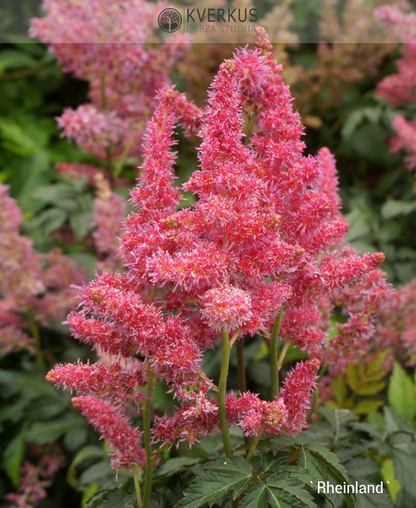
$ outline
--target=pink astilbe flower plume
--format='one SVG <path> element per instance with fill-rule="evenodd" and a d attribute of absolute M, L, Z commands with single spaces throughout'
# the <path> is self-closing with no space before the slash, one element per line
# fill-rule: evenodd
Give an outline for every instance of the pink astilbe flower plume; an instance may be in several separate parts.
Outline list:
<path fill-rule="evenodd" d="M 83 149 L 92 153 L 104 161 L 108 158 L 108 149 L 112 150 L 112 156 L 118 158 L 140 155 L 141 148 L 140 144 L 146 121 L 150 116 L 155 104 L 154 91 L 169 83 L 169 77 L 177 62 L 184 54 L 188 46 L 188 37 L 178 33 L 174 34 L 169 44 L 148 44 L 154 42 L 161 42 L 155 32 L 157 16 L 167 5 L 163 3 L 153 3 L 142 0 L 94 0 L 90 2 L 79 1 L 69 2 L 62 0 L 44 0 L 43 9 L 48 13 L 44 18 L 33 18 L 30 35 L 49 45 L 50 51 L 55 53 L 65 72 L 71 72 L 78 78 L 89 82 L 91 104 L 81 105 L 75 110 L 67 108 L 58 120 L 64 135 L 76 141 Z"/>
<path fill-rule="evenodd" d="M 112 466 L 115 470 L 122 468 L 129 469 L 133 469 L 138 466 L 143 466 L 145 462 L 145 451 L 140 447 L 141 439 L 141 434 L 137 428 L 132 427 L 126 416 L 122 414 L 113 406 L 93 396 L 79 396 L 72 399 L 73 406 L 80 410 L 85 417 L 109 444 Z"/>
<path fill-rule="evenodd" d="M 403 106 L 414 103 L 416 99 L 416 16 L 414 12 L 404 13 L 396 7 L 385 5 L 376 11 L 376 15 L 380 20 L 385 25 L 404 42 L 402 49 L 402 55 L 397 62 L 398 72 L 383 79 L 378 85 L 377 91 L 380 96 L 384 98 L 393 106 Z M 392 152 L 399 153 L 404 152 L 406 156 L 406 162 L 409 170 L 415 171 L 416 167 L 416 125 L 414 118 L 409 120 L 400 115 L 393 120 L 393 128 L 396 134 L 391 143 Z"/>
<path fill-rule="evenodd" d="M 310 406 L 310 395 L 316 384 L 317 374 L 320 364 L 320 360 L 314 359 L 313 360 L 304 362 L 299 362 L 293 370 L 288 375 L 285 381 L 281 392 L 281 396 L 288 411 L 286 427 L 287 433 L 291 435 L 298 433 L 306 427 L 306 413 Z"/>
<path fill-rule="evenodd" d="M 0 282 L 0 345 L 2 354 L 20 350 L 34 351 L 29 323 L 33 319 L 37 325 L 47 326 L 49 321 L 55 320 L 60 321 L 71 309 L 75 308 L 75 292 L 70 287 L 71 283 L 81 283 L 86 277 L 84 270 L 78 269 L 73 261 L 58 249 L 54 249 L 44 255 L 35 251 L 32 240 L 21 234 L 22 216 L 17 204 L 8 194 L 8 187 L 0 184 L 0 269 L 2 274 Z"/>
<path fill-rule="evenodd" d="M 335 160 L 326 148 L 316 157 L 304 155 L 303 130 L 298 114 L 293 111 L 291 94 L 283 82 L 265 31 L 257 29 L 257 49 L 238 49 L 233 58 L 224 62 L 214 80 L 204 113 L 170 87 L 159 92 L 159 102 L 152 118 L 148 123 L 138 184 L 130 193 L 134 210 L 123 223 L 120 252 L 127 269 L 121 274 L 104 273 L 80 290 L 81 308 L 67 318 L 75 337 L 110 356 L 104 370 L 91 365 L 59 366 L 49 374 L 50 380 L 83 394 L 74 401 L 112 447 L 113 460 L 127 452 L 115 435 L 126 424 L 118 392 L 130 394 L 131 378 L 114 381 L 112 366 L 140 357 L 148 374 L 148 396 L 154 377 L 164 381 L 174 396 L 174 414 L 156 415 L 152 431 L 154 444 L 176 445 L 183 440 L 191 444 L 224 425 L 224 416 L 229 425 L 238 425 L 246 435 L 293 433 L 303 431 L 321 358 L 328 347 L 325 338 L 337 292 L 365 280 L 385 260 L 382 253 L 359 255 L 343 245 L 347 224 L 341 216 Z M 314 358 L 291 368 L 279 396 L 275 393 L 269 402 L 249 392 L 225 394 L 222 381 L 218 386 L 204 374 L 201 361 L 206 350 L 229 340 L 231 347 L 246 335 L 261 335 L 270 342 L 278 322 L 281 339 L 300 347 Z M 175 186 L 174 128 L 180 124 L 188 134 L 196 134 L 202 139 L 197 153 L 199 167 L 182 187 Z M 183 190 L 196 195 L 195 206 L 178 209 Z M 140 464 L 142 459 L 132 455 L 114 462 L 114 466 Z M 106 379 L 108 391 L 97 386 L 97 377 Z M 148 397 L 142 402 L 146 430 Z M 209 395 L 211 389 L 219 392 L 218 400 Z M 124 432 L 131 437 L 131 426 Z"/>

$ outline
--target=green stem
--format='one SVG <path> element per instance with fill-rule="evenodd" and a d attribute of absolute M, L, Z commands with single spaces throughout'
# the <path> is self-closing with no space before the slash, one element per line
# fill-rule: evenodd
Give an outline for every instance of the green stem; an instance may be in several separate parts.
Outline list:
<path fill-rule="evenodd" d="M 244 348 L 244 339 L 242 338 L 237 341 L 237 361 L 238 381 L 239 389 L 241 393 L 247 392 L 247 387 L 245 367 Z"/>
<path fill-rule="evenodd" d="M 246 458 L 247 461 L 250 461 L 255 451 L 260 438 L 262 434 L 263 430 L 260 430 L 259 434 L 253 439 L 251 446 L 247 455 Z"/>
<path fill-rule="evenodd" d="M 231 441 L 229 433 L 228 423 L 226 411 L 226 393 L 228 373 L 229 369 L 230 354 L 231 346 L 230 348 L 229 332 L 227 331 L 223 333 L 222 350 L 222 360 L 220 377 L 217 396 L 219 411 L 220 422 L 225 454 L 229 459 L 232 455 L 232 450 Z"/>
<path fill-rule="evenodd" d="M 152 456 L 153 452 L 151 444 L 151 406 L 153 386 L 154 376 L 149 366 L 148 373 L 148 378 L 146 390 L 146 399 L 144 403 L 143 410 L 144 443 L 145 447 L 146 459 L 145 482 L 143 500 L 143 508 L 147 508 L 149 507 L 152 490 L 153 464 Z"/>
<path fill-rule="evenodd" d="M 140 469 L 136 468 L 133 474 L 135 490 L 136 494 L 136 498 L 138 506 L 138 508 L 142 508 L 143 504 L 142 498 L 141 491 L 139 476 L 139 470 Z"/>
<path fill-rule="evenodd" d="M 279 391 L 279 380 L 278 357 L 278 343 L 283 313 L 283 309 L 282 308 L 276 318 L 271 338 L 270 347 L 270 355 L 271 377 L 271 396 L 273 401 L 278 395 Z"/>
<path fill-rule="evenodd" d="M 42 352 L 41 340 L 40 338 L 39 327 L 33 316 L 32 312 L 28 312 L 28 317 L 29 325 L 31 334 L 35 341 L 35 353 L 38 364 L 42 372 L 46 373 L 48 370 Z"/>

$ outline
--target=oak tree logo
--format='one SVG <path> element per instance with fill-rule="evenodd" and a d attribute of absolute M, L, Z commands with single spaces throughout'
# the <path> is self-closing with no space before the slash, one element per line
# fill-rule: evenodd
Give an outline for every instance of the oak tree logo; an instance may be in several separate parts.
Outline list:
<path fill-rule="evenodd" d="M 158 18 L 159 27 L 166 32 L 171 33 L 177 31 L 180 27 L 182 23 L 182 18 L 180 12 L 173 8 L 168 8 L 161 11 Z"/>

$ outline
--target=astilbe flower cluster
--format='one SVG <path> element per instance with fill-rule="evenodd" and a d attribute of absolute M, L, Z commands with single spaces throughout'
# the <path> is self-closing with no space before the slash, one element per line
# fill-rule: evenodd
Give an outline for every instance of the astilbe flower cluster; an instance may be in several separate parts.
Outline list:
<path fill-rule="evenodd" d="M 35 251 L 32 240 L 21 234 L 22 216 L 19 208 L 16 203 L 9 195 L 8 187 L 0 184 L 0 269 L 2 274 L 0 282 L 0 347 L 3 355 L 13 351 L 26 350 L 33 352 L 34 348 L 33 326 L 46 326 L 49 320 L 61 321 L 64 316 L 74 307 L 74 290 L 69 287 L 71 283 L 81 283 L 85 278 L 84 271 L 76 267 L 75 263 L 58 249 L 54 249 L 46 254 L 41 254 Z"/>
<path fill-rule="evenodd" d="M 389 355 L 387 359 L 388 365 L 392 365 L 394 358 L 398 361 L 403 362 L 410 367 L 414 367 L 416 363 L 416 280 L 415 279 L 407 284 L 402 286 L 389 298 L 388 303 L 380 314 L 376 330 L 376 335 L 379 349 L 384 349 L 389 351 Z"/>
<path fill-rule="evenodd" d="M 156 21 L 159 12 L 168 5 L 140 0 L 95 0 L 87 2 L 79 0 L 69 2 L 62 0 L 44 0 L 43 9 L 48 13 L 44 18 L 33 18 L 30 34 L 48 45 L 51 51 L 57 55 L 58 61 L 64 70 L 89 83 L 91 103 L 79 106 L 76 110 L 67 108 L 58 121 L 64 135 L 74 140 L 87 151 L 106 161 L 111 149 L 113 157 L 123 157 L 140 154 L 140 142 L 146 122 L 154 107 L 154 90 L 168 83 L 170 74 L 178 59 L 182 57 L 188 45 L 186 37 L 177 32 L 168 44 L 151 44 L 161 42 L 155 34 Z"/>
<path fill-rule="evenodd" d="M 58 366 L 47 375 L 50 381 L 79 393 L 73 402 L 109 442 L 114 468 L 143 466 L 143 454 L 138 447 L 140 432 L 125 416 L 127 403 L 134 402 L 145 411 L 155 376 L 169 386 L 177 400 L 175 413 L 156 416 L 152 431 L 154 444 L 192 443 L 220 427 L 224 434 L 224 419 L 240 427 L 246 435 L 296 433 L 305 428 L 311 392 L 314 387 L 325 340 L 322 322 L 328 318 L 320 303 L 333 299 L 338 291 L 372 273 L 385 258 L 380 252 L 360 257 L 350 249 L 338 250 L 348 226 L 341 217 L 334 159 L 326 149 L 317 157 L 305 156 L 299 115 L 293 111 L 291 94 L 283 82 L 265 31 L 257 29 L 257 49 L 241 49 L 222 64 L 212 85 L 206 110 L 202 112 L 170 88 L 161 91 L 156 111 L 149 122 L 143 150 L 144 158 L 137 187 L 131 191 L 131 202 L 136 210 L 125 220 L 120 247 L 126 269 L 122 274 L 105 273 L 80 290 L 81 309 L 68 318 L 74 337 L 111 356 L 110 364 Z M 281 318 L 280 337 L 314 355 L 312 359 L 298 364 L 289 372 L 280 392 L 267 401 L 250 392 L 225 394 L 223 373 L 218 387 L 204 373 L 200 363 L 205 351 L 222 341 L 224 363 L 227 347 L 249 335 L 261 335 L 268 341 Z M 180 189 L 174 186 L 174 126 L 178 123 L 202 139 L 198 152 L 199 165 L 183 188 L 198 198 L 194 206 L 177 209 L 181 201 Z M 113 372 L 124 368 L 124 361 L 136 361 L 121 382 Z M 137 397 L 136 388 L 145 382 L 143 368 L 147 379 L 148 394 Z M 210 395 L 211 388 L 219 393 L 218 399 Z"/>
<path fill-rule="evenodd" d="M 188 49 L 188 38 L 178 32 L 170 36 L 169 43 L 163 44 L 156 31 L 158 13 L 169 5 L 162 2 L 154 3 L 143 0 L 98 0 L 88 1 L 44 0 L 43 8 L 47 13 L 45 17 L 32 19 L 30 35 L 38 38 L 49 46 L 49 50 L 55 54 L 64 71 L 89 83 L 89 103 L 81 105 L 75 109 L 66 108 L 57 120 L 63 136 L 72 140 L 83 149 L 99 159 L 97 166 L 75 163 L 59 163 L 57 170 L 68 178 L 83 177 L 92 185 L 97 195 L 94 203 L 93 224 L 96 228 L 93 236 L 99 260 L 98 268 L 117 269 L 115 238 L 119 235 L 119 227 L 127 207 L 116 190 L 120 183 L 118 175 L 130 157 L 140 157 L 142 138 L 146 124 L 155 106 L 155 91 L 169 83 L 171 73 Z M 95 176 L 101 174 L 109 183 L 109 188 L 104 190 L 105 183 Z"/>
<path fill-rule="evenodd" d="M 404 106 L 416 102 L 416 17 L 415 13 L 405 13 L 393 6 L 386 5 L 376 11 L 377 17 L 395 34 L 404 42 L 402 49 L 402 56 L 397 62 L 398 73 L 385 78 L 379 83 L 377 91 L 380 96 L 384 98 L 393 106 Z M 416 171 L 416 123 L 414 119 L 407 119 L 398 114 L 393 121 L 393 128 L 396 135 L 391 141 L 391 148 L 393 152 L 406 154 L 406 162 L 409 170 Z"/>
<path fill-rule="evenodd" d="M 52 484 L 54 478 L 60 469 L 66 464 L 63 456 L 59 449 L 51 450 L 45 447 L 31 445 L 30 453 L 35 461 L 25 461 L 20 472 L 19 485 L 18 492 L 8 494 L 4 497 L 10 503 L 9 508 L 35 508 L 41 501 L 47 497 L 47 490 Z"/>

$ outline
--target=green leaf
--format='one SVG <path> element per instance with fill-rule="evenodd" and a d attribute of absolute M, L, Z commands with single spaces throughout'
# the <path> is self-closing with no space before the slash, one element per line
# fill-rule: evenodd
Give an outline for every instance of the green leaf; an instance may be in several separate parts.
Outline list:
<path fill-rule="evenodd" d="M 69 429 L 64 438 L 64 444 L 67 449 L 73 451 L 79 449 L 86 441 L 88 436 L 88 432 L 87 427 L 82 428 L 78 427 Z"/>
<path fill-rule="evenodd" d="M 91 497 L 84 506 L 84 508 L 135 508 L 135 504 L 133 496 L 128 495 L 120 489 L 108 489 L 110 490 L 101 491 Z"/>
<path fill-rule="evenodd" d="M 393 462 L 392 459 L 386 459 L 382 465 L 381 471 L 383 479 L 387 486 L 387 488 L 392 499 L 395 501 L 398 493 L 401 487 L 399 483 L 394 474 Z"/>
<path fill-rule="evenodd" d="M 14 487 L 17 487 L 19 483 L 20 469 L 22 464 L 26 449 L 26 443 L 23 432 L 21 432 L 11 440 L 3 452 L 2 464 L 4 468 Z"/>
<path fill-rule="evenodd" d="M 232 491 L 234 498 L 238 497 L 251 480 L 252 472 L 252 466 L 245 460 L 241 458 L 235 458 L 231 459 L 222 459 L 208 465 L 209 471 L 201 476 L 197 477 L 193 484 L 184 492 L 184 498 L 175 505 L 175 508 L 197 508 L 203 506 L 206 502 L 210 507 L 216 501 L 222 498 L 228 493 Z"/>
<path fill-rule="evenodd" d="M 389 200 L 383 206 L 381 212 L 383 219 L 388 219 L 400 215 L 406 215 L 416 210 L 416 202 Z"/>
<path fill-rule="evenodd" d="M 374 395 L 380 392 L 386 387 L 386 383 L 382 382 L 377 382 L 379 383 L 370 383 L 361 385 L 357 390 L 356 393 L 360 395 Z"/>
<path fill-rule="evenodd" d="M 268 490 L 266 485 L 262 482 L 255 482 L 247 491 L 240 504 L 240 508 L 268 508 Z"/>
<path fill-rule="evenodd" d="M 383 406 L 384 402 L 381 400 L 365 399 L 367 400 L 361 400 L 354 408 L 354 412 L 357 414 L 362 415 L 366 415 L 371 413 Z"/>
<path fill-rule="evenodd" d="M 92 222 L 92 214 L 88 211 L 80 211 L 70 216 L 70 225 L 74 232 L 75 236 L 78 241 L 83 239 L 92 228 L 91 224 Z"/>
<path fill-rule="evenodd" d="M 416 391 L 414 383 L 397 361 L 394 365 L 388 390 L 388 401 L 390 406 L 400 415 L 410 420 L 416 415 Z"/>
<path fill-rule="evenodd" d="M 47 444 L 59 438 L 69 431 L 75 428 L 83 428 L 85 425 L 83 419 L 69 414 L 64 417 L 57 420 L 42 422 L 36 422 L 30 426 L 26 434 L 26 438 L 28 442 L 33 442 L 39 444 Z"/>
<path fill-rule="evenodd" d="M 341 463 L 336 455 L 322 446 L 316 444 L 312 444 L 304 447 L 307 451 L 318 463 L 318 469 L 313 462 L 307 460 L 308 455 L 305 453 L 304 465 L 305 469 L 309 470 L 317 477 L 322 477 L 321 471 L 323 470 L 341 486 L 345 482 L 350 483 L 347 471 Z M 351 494 L 344 494 L 344 495 L 348 508 L 355 508 L 355 495 Z"/>
<path fill-rule="evenodd" d="M 348 410 L 344 409 L 333 409 L 322 407 L 319 412 L 330 424 L 334 432 L 336 438 L 340 436 L 342 431 L 351 423 L 356 420 L 354 413 Z"/>
<path fill-rule="evenodd" d="M 187 457 L 177 457 L 168 460 L 159 467 L 156 472 L 155 477 L 164 476 L 169 476 L 176 473 L 184 468 L 198 464 L 201 460 L 197 458 Z"/>
<path fill-rule="evenodd" d="M 270 506 L 273 508 L 315 508 L 317 507 L 308 491 L 301 488 L 301 483 L 292 479 L 288 479 L 280 480 L 278 475 L 274 475 L 268 479 L 253 483 L 244 496 L 240 505 L 241 508 L 267 508 Z"/>
<path fill-rule="evenodd" d="M 349 386 L 354 393 L 357 388 L 359 383 L 357 370 L 354 365 L 350 363 L 348 366 L 347 371 L 347 378 Z"/>
<path fill-rule="evenodd" d="M 9 70 L 22 69 L 26 69 L 31 67 L 37 62 L 26 53 L 22 51 L 18 51 L 11 49 L 9 50 L 2 50 L 0 57 L 0 67 L 2 70 L 11 69 Z"/>
<path fill-rule="evenodd" d="M 336 402 L 341 405 L 345 399 L 347 395 L 347 388 L 346 384 L 342 375 L 341 374 L 335 378 L 331 385 L 332 390 L 334 394 Z"/>
<path fill-rule="evenodd" d="M 310 508 L 316 508 L 316 504 L 308 491 L 303 487 L 302 483 L 298 480 L 289 478 L 290 479 L 280 479 L 278 474 L 276 474 L 267 479 L 267 483 L 270 487 L 274 487 L 276 489 L 282 490 L 291 496 L 292 496 L 303 506 Z"/>
<path fill-rule="evenodd" d="M 0 135 L 3 148 L 17 155 L 23 156 L 23 157 L 31 155 L 40 149 L 32 137 L 25 132 L 24 129 L 10 118 L 0 118 Z"/>
<path fill-rule="evenodd" d="M 78 466 L 84 462 L 90 461 L 89 462 L 93 461 L 97 459 L 102 459 L 106 457 L 105 451 L 101 448 L 94 446 L 86 446 L 79 451 L 72 461 L 68 470 L 67 477 L 68 483 L 75 489 L 77 485 L 76 472 Z"/>
<path fill-rule="evenodd" d="M 89 485 L 93 483 L 99 483 L 104 484 L 106 479 L 110 478 L 112 474 L 112 470 L 108 459 L 103 459 L 102 461 L 95 463 L 89 467 L 80 475 L 79 482 L 82 485 Z"/>
<path fill-rule="evenodd" d="M 415 473 L 416 469 L 416 455 L 407 453 L 405 451 L 394 448 L 392 450 L 392 457 L 395 476 L 404 490 L 416 500 L 416 477 Z"/>

